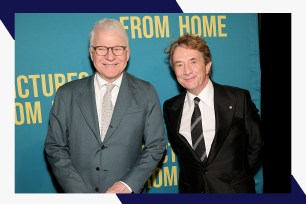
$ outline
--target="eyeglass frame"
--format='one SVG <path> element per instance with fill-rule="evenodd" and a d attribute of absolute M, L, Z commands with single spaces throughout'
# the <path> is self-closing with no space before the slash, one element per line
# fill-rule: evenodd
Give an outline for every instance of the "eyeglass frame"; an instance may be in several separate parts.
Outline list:
<path fill-rule="evenodd" d="M 108 53 L 110 48 L 112 52 L 115 56 L 121 56 L 125 53 L 124 52 L 128 46 L 115 46 L 111 47 L 101 46 L 95 46 L 91 45 L 91 46 L 95 52 L 98 56 L 106 56 Z M 96 49 L 98 48 L 102 47 L 103 47 L 107 49 L 107 51 L 105 55 L 98 55 Z M 117 55 L 114 53 L 113 48 L 114 48 L 117 47 L 123 48 L 123 53 L 121 55 Z"/>

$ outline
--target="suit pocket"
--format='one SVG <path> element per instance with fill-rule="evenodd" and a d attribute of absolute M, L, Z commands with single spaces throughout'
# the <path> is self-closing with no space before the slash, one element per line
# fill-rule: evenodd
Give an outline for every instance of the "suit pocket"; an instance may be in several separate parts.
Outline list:
<path fill-rule="evenodd" d="M 128 108 L 126 114 L 131 114 L 145 111 L 145 107 L 144 106 L 141 106 L 137 107 L 132 107 Z"/>

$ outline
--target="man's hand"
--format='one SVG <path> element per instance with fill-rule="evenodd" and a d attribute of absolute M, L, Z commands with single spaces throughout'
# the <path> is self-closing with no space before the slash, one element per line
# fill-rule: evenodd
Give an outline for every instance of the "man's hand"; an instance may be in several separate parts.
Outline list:
<path fill-rule="evenodd" d="M 123 194 L 127 194 L 131 193 L 130 191 L 124 184 L 120 182 L 115 182 L 117 183 L 114 183 L 112 187 L 111 187 L 105 192 L 108 193 Z"/>

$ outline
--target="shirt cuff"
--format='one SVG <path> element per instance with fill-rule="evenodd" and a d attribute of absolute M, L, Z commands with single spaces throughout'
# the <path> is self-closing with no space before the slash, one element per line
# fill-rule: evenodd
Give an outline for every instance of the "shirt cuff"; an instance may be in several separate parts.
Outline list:
<path fill-rule="evenodd" d="M 118 181 L 123 184 L 127 187 L 130 192 L 131 193 L 132 193 L 132 189 L 125 183 L 122 181 Z"/>

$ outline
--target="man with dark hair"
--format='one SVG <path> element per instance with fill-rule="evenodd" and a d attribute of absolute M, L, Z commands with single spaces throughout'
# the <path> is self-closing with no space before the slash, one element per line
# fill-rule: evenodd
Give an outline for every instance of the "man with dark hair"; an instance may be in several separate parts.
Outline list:
<path fill-rule="evenodd" d="M 197 36 L 185 34 L 172 43 L 168 48 L 169 60 L 171 66 L 176 76 L 178 83 L 186 89 L 186 92 L 180 94 L 164 102 L 164 114 L 169 140 L 174 151 L 177 155 L 180 169 L 179 182 L 179 193 L 255 193 L 255 183 L 253 177 L 258 168 L 260 151 L 263 145 L 260 130 L 260 119 L 257 109 L 251 99 L 249 91 L 234 87 L 217 84 L 210 79 L 210 75 L 212 64 L 212 59 L 210 50 L 205 40 Z"/>

